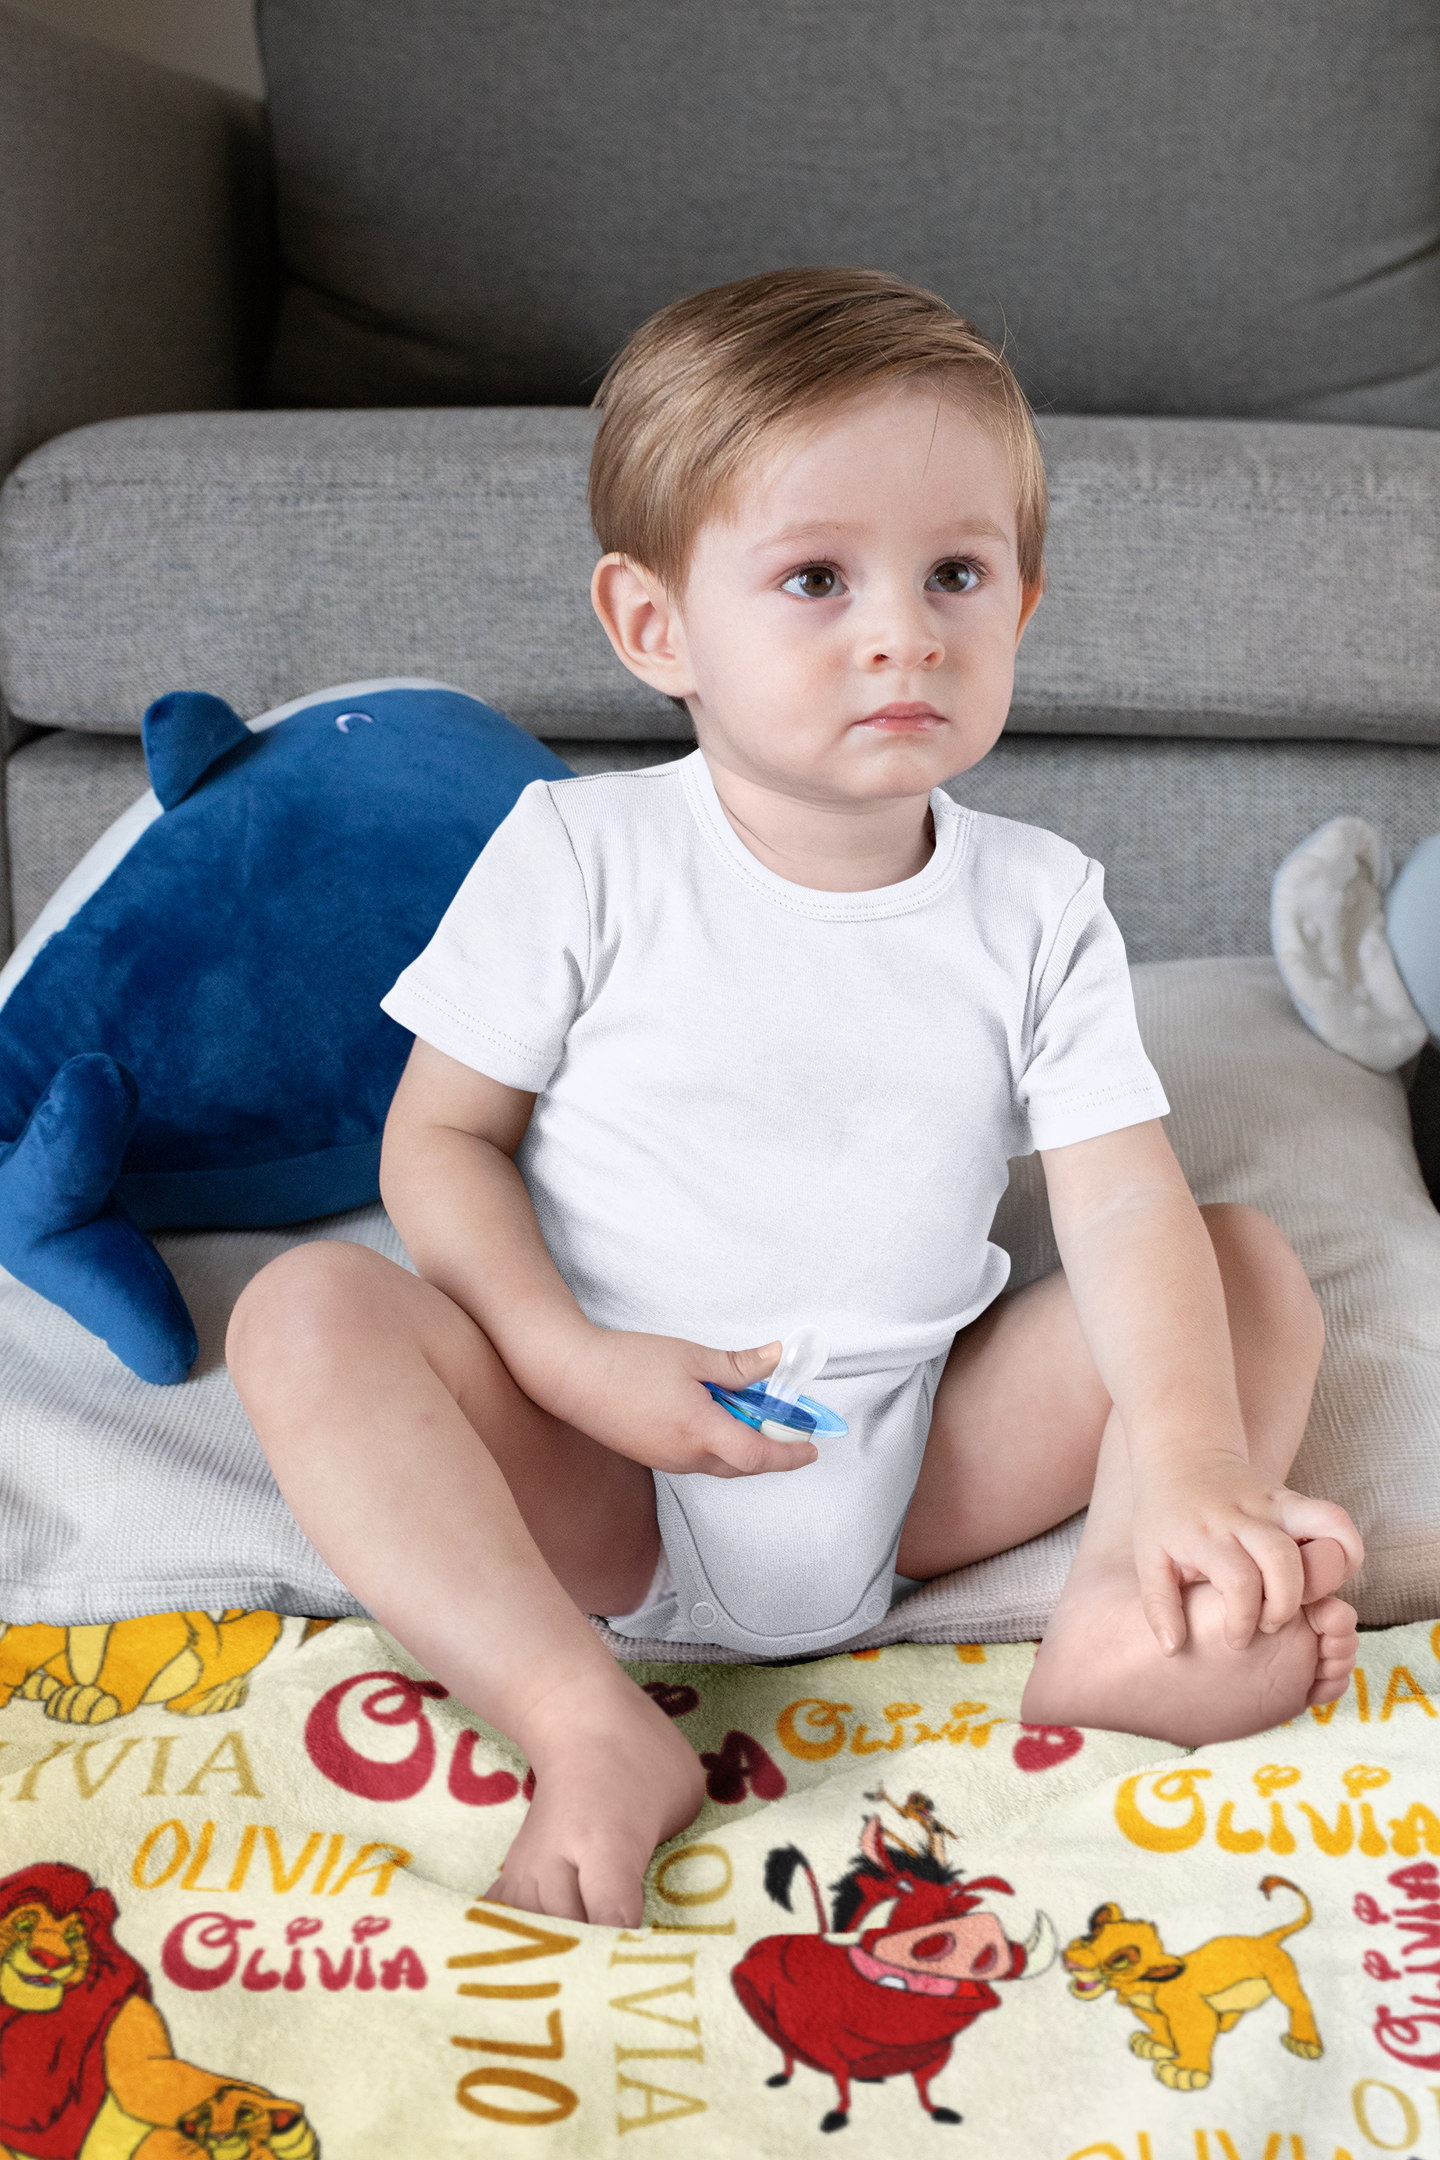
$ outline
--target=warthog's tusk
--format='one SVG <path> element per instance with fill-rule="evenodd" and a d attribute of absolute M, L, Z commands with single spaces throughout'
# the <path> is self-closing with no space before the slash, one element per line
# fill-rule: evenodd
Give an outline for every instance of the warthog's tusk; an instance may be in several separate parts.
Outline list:
<path fill-rule="evenodd" d="M 1036 1977 L 1046 1971 L 1055 1960 L 1059 1951 L 1058 1937 L 1052 1922 L 1044 1912 L 1037 1910 L 1034 1929 L 1022 1946 L 1026 1956 L 1026 1966 L 1022 1978 Z"/>

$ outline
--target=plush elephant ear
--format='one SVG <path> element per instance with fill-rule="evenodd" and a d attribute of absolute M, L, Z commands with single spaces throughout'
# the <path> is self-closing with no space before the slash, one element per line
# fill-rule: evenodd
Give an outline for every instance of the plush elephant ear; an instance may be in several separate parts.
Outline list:
<path fill-rule="evenodd" d="M 1393 877 L 1389 854 L 1379 833 L 1363 818 L 1342 815 L 1322 827 L 1285 858 L 1273 883 L 1271 913 L 1272 944 L 1280 971 L 1301 1016 L 1323 1042 L 1376 1072 L 1392 1071 L 1420 1050 L 1430 1032 L 1401 978 L 1387 933 L 1384 894 Z"/>

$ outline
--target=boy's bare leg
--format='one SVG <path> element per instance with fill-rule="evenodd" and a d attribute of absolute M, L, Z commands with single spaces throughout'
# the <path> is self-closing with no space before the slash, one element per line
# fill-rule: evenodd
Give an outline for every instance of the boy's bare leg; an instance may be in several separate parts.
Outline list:
<path fill-rule="evenodd" d="M 292 1249 L 255 1278 L 236 1307 L 227 1348 L 231 1372 L 293 1514 L 336 1574 L 402 1644 L 467 1707 L 518 1743 L 536 1773 L 535 1799 L 491 1893 L 501 1901 L 556 1916 L 634 1927 L 642 1918 L 644 1873 L 656 1844 L 689 1824 L 703 1797 L 703 1771 L 681 1733 L 615 1663 L 584 1614 L 633 1610 L 647 1591 L 659 1552 L 651 1472 L 549 1416 L 522 1394 L 483 1331 L 444 1294 L 363 1247 L 331 1241 Z"/>
<path fill-rule="evenodd" d="M 1002 1302 L 958 1339 L 937 1394 L 929 1446 L 900 1549 L 901 1572 L 924 1577 L 1007 1548 L 1090 1504 L 1081 1545 L 1021 1703 L 1026 1719 L 1121 1729 L 1189 1745 L 1261 1731 L 1343 1691 L 1357 1650 L 1353 1610 L 1332 1595 L 1345 1573 L 1342 1549 L 1326 1538 L 1304 1546 L 1305 1604 L 1292 1621 L 1235 1652 L 1224 1641 L 1221 1599 L 1208 1583 L 1184 1591 L 1188 1641 L 1175 1658 L 1162 1655 L 1141 1607 L 1133 1556 L 1130 1472 L 1124 1436 L 1084 1341 L 1063 1276 L 1056 1275 Z M 1318 1310 L 1293 1253 L 1273 1225 L 1254 1210 L 1227 1205 L 1203 1210 L 1225 1285 L 1240 1402 L 1254 1467 L 1283 1482 L 1303 1436 L 1322 1340 Z"/>

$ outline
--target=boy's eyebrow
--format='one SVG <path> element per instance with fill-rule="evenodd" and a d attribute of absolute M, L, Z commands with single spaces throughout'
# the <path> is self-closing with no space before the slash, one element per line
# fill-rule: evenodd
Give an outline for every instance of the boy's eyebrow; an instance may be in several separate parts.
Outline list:
<path fill-rule="evenodd" d="M 747 551 L 753 555 L 795 545 L 802 541 L 845 533 L 846 528 L 840 520 L 817 519 L 785 527 L 760 539 Z M 988 538 L 1013 547 L 1015 537 L 987 517 L 959 518 L 944 528 L 950 539 Z"/>

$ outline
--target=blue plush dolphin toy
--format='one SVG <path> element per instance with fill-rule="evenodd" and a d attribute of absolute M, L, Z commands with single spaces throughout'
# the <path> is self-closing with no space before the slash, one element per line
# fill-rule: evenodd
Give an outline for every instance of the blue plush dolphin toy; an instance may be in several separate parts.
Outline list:
<path fill-rule="evenodd" d="M 70 1313 L 146 1381 L 180 1382 L 197 1354 L 197 1337 L 177 1285 L 145 1230 L 161 1226 L 265 1226 L 307 1219 L 376 1199 L 382 1125 L 413 1038 L 379 1010 L 379 998 L 425 943 L 478 852 L 531 779 L 564 777 L 569 769 L 541 744 L 473 697 L 436 683 L 357 684 L 307 697 L 247 725 L 221 698 L 187 691 L 160 698 L 145 715 L 142 737 L 151 786 L 70 875 L 0 975 L 0 1135 L 0 1265 Z"/>

